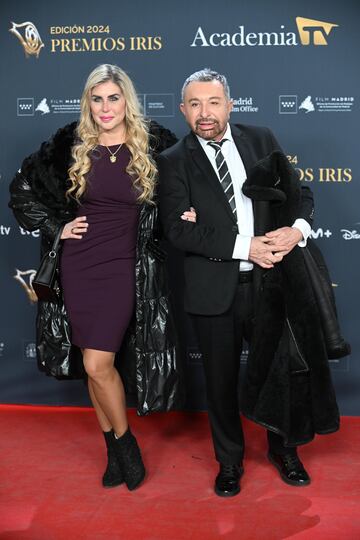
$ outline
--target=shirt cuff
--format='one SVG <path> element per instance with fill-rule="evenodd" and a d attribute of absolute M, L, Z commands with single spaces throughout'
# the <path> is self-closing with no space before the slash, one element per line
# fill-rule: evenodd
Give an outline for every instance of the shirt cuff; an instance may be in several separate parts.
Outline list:
<path fill-rule="evenodd" d="M 233 252 L 232 257 L 234 259 L 249 260 L 249 256 L 251 240 L 251 237 L 238 234 L 236 238 Z"/>
<path fill-rule="evenodd" d="M 292 226 L 292 228 L 297 228 L 302 233 L 303 237 L 303 238 L 297 245 L 300 247 L 306 247 L 307 243 L 307 240 L 311 233 L 311 227 L 309 223 L 304 219 L 302 218 L 297 218 Z"/>

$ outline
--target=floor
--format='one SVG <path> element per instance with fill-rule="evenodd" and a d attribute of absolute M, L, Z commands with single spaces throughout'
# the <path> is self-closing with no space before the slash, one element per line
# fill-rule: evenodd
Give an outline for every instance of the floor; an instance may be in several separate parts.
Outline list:
<path fill-rule="evenodd" d="M 312 478 L 312 485 L 298 489 L 283 483 L 274 467 L 267 462 L 265 436 L 261 428 L 249 422 L 244 422 L 247 449 L 241 493 L 237 497 L 224 499 L 215 496 L 212 488 L 217 466 L 213 458 L 206 413 L 176 413 L 158 414 L 145 418 L 137 417 L 134 410 L 129 411 L 131 426 L 139 441 L 148 472 L 145 483 L 131 494 L 124 486 L 105 490 L 101 485 L 101 478 L 105 465 L 105 451 L 102 437 L 92 409 L 0 405 L 0 540 L 227 540 L 278 540 L 291 538 L 298 540 L 360 540 L 360 418 L 343 417 L 340 432 L 326 436 L 318 436 L 314 442 L 301 449 L 300 455 Z"/>

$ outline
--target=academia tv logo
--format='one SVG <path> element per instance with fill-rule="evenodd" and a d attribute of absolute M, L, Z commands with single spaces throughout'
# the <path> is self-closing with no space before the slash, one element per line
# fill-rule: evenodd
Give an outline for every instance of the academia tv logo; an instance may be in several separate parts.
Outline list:
<path fill-rule="evenodd" d="M 333 29 L 339 26 L 333 23 L 300 17 L 296 17 L 296 21 L 297 33 L 293 31 L 287 31 L 285 25 L 280 24 L 280 31 L 272 31 L 258 32 L 253 29 L 249 30 L 243 25 L 239 25 L 234 33 L 220 32 L 209 33 L 200 26 L 198 27 L 193 40 L 190 46 L 195 47 L 199 46 L 204 47 L 215 47 L 274 46 L 324 46 L 328 45 L 328 38 Z"/>
<path fill-rule="evenodd" d="M 12 22 L 11 21 L 12 27 L 8 30 L 12 33 L 18 38 L 22 46 L 27 57 L 35 55 L 38 58 L 41 50 L 44 46 L 42 40 L 38 31 L 36 27 L 32 22 L 29 21 L 19 24 Z"/>
<path fill-rule="evenodd" d="M 338 25 L 336 24 L 315 20 L 300 17 L 296 17 L 296 22 L 299 34 L 300 40 L 302 45 L 328 45 L 327 38 L 334 27 L 338 27 Z"/>

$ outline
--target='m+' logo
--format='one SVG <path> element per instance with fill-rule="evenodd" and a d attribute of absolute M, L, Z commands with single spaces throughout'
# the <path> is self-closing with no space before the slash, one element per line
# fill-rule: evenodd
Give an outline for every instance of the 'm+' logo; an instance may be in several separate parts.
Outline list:
<path fill-rule="evenodd" d="M 338 27 L 338 25 L 336 24 L 315 20 L 300 17 L 296 17 L 296 22 L 299 34 L 300 40 L 302 45 L 327 45 L 327 37 L 330 33 L 333 28 Z"/>

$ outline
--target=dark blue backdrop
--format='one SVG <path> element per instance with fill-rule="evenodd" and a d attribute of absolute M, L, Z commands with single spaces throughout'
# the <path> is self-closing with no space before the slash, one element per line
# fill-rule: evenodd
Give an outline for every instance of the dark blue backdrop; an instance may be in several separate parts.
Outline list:
<path fill-rule="evenodd" d="M 46 1 L 23 1 L 2 3 L 0 25 L 2 98 L 1 163 L 0 201 L 1 209 L 0 227 L 1 257 L 0 268 L 1 328 L 0 332 L 1 386 L 0 401 L 11 403 L 87 404 L 86 388 L 79 382 L 58 382 L 38 373 L 35 360 L 34 333 L 35 306 L 26 290 L 32 270 L 38 266 L 39 245 L 38 233 L 29 234 L 17 225 L 7 207 L 9 182 L 25 156 L 33 151 L 59 127 L 78 118 L 79 99 L 86 76 L 95 65 L 106 62 L 119 64 L 134 80 L 146 113 L 182 137 L 188 129 L 178 109 L 180 87 L 187 75 L 207 65 L 227 75 L 235 105 L 231 121 L 270 126 L 305 181 L 313 188 L 316 202 L 316 219 L 313 232 L 330 265 L 343 332 L 352 345 L 353 356 L 331 363 L 342 414 L 360 415 L 359 317 L 357 271 L 359 267 L 360 223 L 358 205 L 360 192 L 357 162 L 360 76 L 356 53 L 359 49 L 358 23 L 360 8 L 356 1 L 279 1 L 254 0 L 250 3 L 235 0 L 171 3 L 160 0 L 151 3 L 141 0 L 125 3 L 108 0 L 106 7 L 96 2 L 63 0 L 54 7 Z M 178 316 L 186 349 L 185 359 L 189 393 L 188 406 L 194 408 L 204 408 L 204 387 L 199 354 L 188 320 L 179 307 Z M 171 267 L 177 302 L 181 306 L 181 277 L 173 261 Z"/>

